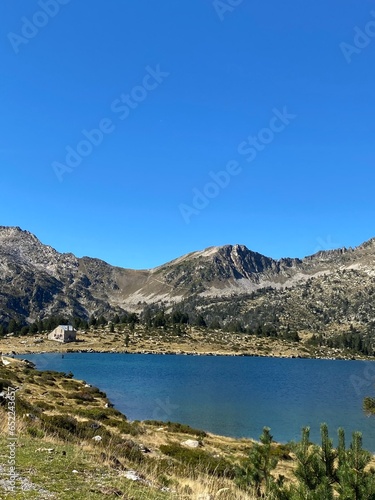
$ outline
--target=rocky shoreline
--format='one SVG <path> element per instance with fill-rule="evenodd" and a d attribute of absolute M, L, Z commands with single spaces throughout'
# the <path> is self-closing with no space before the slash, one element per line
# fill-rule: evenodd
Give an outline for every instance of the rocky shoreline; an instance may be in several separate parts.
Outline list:
<path fill-rule="evenodd" d="M 179 351 L 167 350 L 169 351 L 136 350 L 132 351 L 126 350 L 87 349 L 73 349 L 67 348 L 66 350 L 30 351 L 17 352 L 13 351 L 3 353 L 4 356 L 26 356 L 29 354 L 34 354 L 38 355 L 45 354 L 60 354 L 81 353 L 104 354 L 157 355 L 165 355 L 170 356 L 174 355 L 181 356 L 200 356 L 219 357 L 223 356 L 232 357 L 254 357 L 269 358 L 292 359 L 309 359 L 359 361 L 375 361 L 375 357 L 357 356 L 345 356 L 341 355 L 337 356 L 333 356 L 301 355 L 279 355 L 255 353 L 228 353 Z"/>
<path fill-rule="evenodd" d="M 266 338 L 243 334 L 230 334 L 207 330 L 203 331 L 195 330 L 180 336 L 160 331 L 155 331 L 150 334 L 139 328 L 134 332 L 116 332 L 112 333 L 107 330 L 77 331 L 77 341 L 67 343 L 63 343 L 48 339 L 48 335 L 43 333 L 36 336 L 7 336 L 0 339 L 0 351 L 9 355 L 21 355 L 53 353 L 66 354 L 75 352 L 80 353 L 110 353 L 156 355 L 213 356 L 313 359 L 342 360 L 374 360 L 375 358 L 351 351 L 323 346 L 316 346 L 309 344 L 309 336 L 302 336 L 300 343 L 276 338 Z"/>

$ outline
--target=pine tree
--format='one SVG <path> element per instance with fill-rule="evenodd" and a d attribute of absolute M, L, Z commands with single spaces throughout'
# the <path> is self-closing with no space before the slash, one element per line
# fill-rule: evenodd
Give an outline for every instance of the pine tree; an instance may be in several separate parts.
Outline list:
<path fill-rule="evenodd" d="M 17 330 L 17 324 L 15 320 L 13 319 L 11 319 L 8 326 L 8 332 L 11 333 L 15 333 Z"/>
<path fill-rule="evenodd" d="M 205 327 L 207 326 L 205 321 L 202 315 L 200 314 L 196 317 L 195 322 L 195 326 L 200 327 L 206 328 Z"/>
<path fill-rule="evenodd" d="M 343 500 L 375 500 L 375 486 L 373 473 L 365 471 L 365 468 L 371 460 L 371 454 L 362 448 L 362 434 L 359 432 L 353 432 L 351 447 L 345 452 L 345 460 L 341 462 L 338 472 L 339 484 L 339 498 Z"/>
<path fill-rule="evenodd" d="M 326 424 L 322 424 L 321 429 L 322 447 L 313 446 L 309 441 L 309 428 L 304 428 L 301 442 L 296 445 L 295 452 L 298 463 L 294 473 L 299 483 L 286 486 L 282 483 L 274 482 L 271 491 L 270 499 L 275 500 L 333 500 L 337 497 L 341 500 L 375 500 L 375 487 L 374 470 L 365 470 L 371 458 L 371 454 L 362 448 L 362 438 L 361 433 L 355 431 L 349 450 L 345 446 L 345 434 L 343 429 L 338 429 L 338 447 L 335 451 L 328 436 L 328 429 Z M 334 487 L 339 496 L 334 497 Z"/>
<path fill-rule="evenodd" d="M 364 411 L 367 415 L 371 415 L 375 414 L 375 398 L 369 397 L 365 397 L 363 401 L 363 409 Z"/>
<path fill-rule="evenodd" d="M 103 327 L 107 325 L 107 320 L 103 315 L 101 316 L 100 316 L 97 322 L 98 325 Z"/>
<path fill-rule="evenodd" d="M 85 331 L 88 331 L 89 327 L 89 325 L 87 321 L 85 320 L 81 320 L 81 329 Z"/>
<path fill-rule="evenodd" d="M 97 324 L 97 320 L 95 316 L 93 315 L 92 314 L 89 320 L 89 326 L 91 326 L 95 327 Z"/>
<path fill-rule="evenodd" d="M 345 437 L 345 432 L 343 428 L 339 428 L 338 431 L 338 446 L 337 450 L 338 456 L 338 467 L 339 469 L 345 465 L 346 459 Z"/>
<path fill-rule="evenodd" d="M 129 329 L 133 336 L 134 336 L 135 328 L 135 323 L 131 322 L 129 325 Z"/>
<path fill-rule="evenodd" d="M 324 467 L 322 463 L 318 447 L 311 444 L 309 438 L 310 434 L 310 430 L 309 426 L 302 429 L 302 437 L 301 441 L 297 446 L 295 452 L 297 460 L 297 466 L 295 471 L 295 475 L 302 485 L 306 487 L 310 491 L 314 491 L 321 483 L 324 476 Z"/>
<path fill-rule="evenodd" d="M 332 440 L 329 439 L 328 430 L 327 424 L 323 423 L 321 426 L 321 442 L 322 440 L 321 449 L 321 458 L 325 471 L 325 475 L 330 483 L 334 483 L 337 479 L 336 476 L 335 461 L 337 453 L 333 448 Z"/>
<path fill-rule="evenodd" d="M 154 319 L 154 326 L 158 328 L 159 327 L 165 327 L 167 323 L 167 320 L 163 309 L 156 314 L 156 315 Z"/>
<path fill-rule="evenodd" d="M 38 327 L 37 323 L 32 323 L 30 326 L 30 333 L 32 334 L 36 334 L 38 331 Z"/>
<path fill-rule="evenodd" d="M 250 451 L 248 459 L 243 467 L 239 472 L 237 479 L 237 483 L 241 486 L 253 486 L 258 497 L 262 496 L 261 488 L 264 487 L 266 493 L 270 492 L 273 481 L 271 471 L 276 467 L 278 460 L 276 457 L 272 456 L 271 449 L 272 440 L 273 438 L 268 427 L 264 427 L 262 435 L 260 437 L 260 443 L 256 443 Z"/>

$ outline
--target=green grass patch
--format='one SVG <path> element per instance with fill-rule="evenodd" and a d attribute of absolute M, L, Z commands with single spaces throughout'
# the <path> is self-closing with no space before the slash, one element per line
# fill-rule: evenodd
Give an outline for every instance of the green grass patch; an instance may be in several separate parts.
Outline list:
<path fill-rule="evenodd" d="M 225 477 L 233 479 L 235 476 L 235 469 L 232 463 L 223 458 L 213 456 L 209 453 L 201 449 L 192 449 L 184 448 L 177 444 L 160 445 L 160 451 L 166 455 L 175 459 L 190 468 L 194 475 L 197 471 L 218 477 Z"/>
<path fill-rule="evenodd" d="M 107 424 L 118 429 L 120 433 L 127 434 L 134 436 L 137 436 L 144 433 L 144 431 L 141 426 L 138 422 L 133 422 L 131 423 L 125 420 L 122 421 L 111 419 L 109 420 L 108 420 Z"/>
<path fill-rule="evenodd" d="M 156 420 L 145 420 L 144 423 L 149 425 L 166 428 L 167 431 L 192 435 L 201 438 L 207 437 L 207 433 L 205 431 L 193 428 L 188 425 L 169 421 L 167 422 Z"/>
<path fill-rule="evenodd" d="M 44 498 L 48 498 L 48 494 L 52 494 L 56 500 L 100 500 L 104 498 L 116 498 L 115 494 L 109 495 L 103 492 L 113 489 L 123 494 L 118 497 L 136 500 L 172 500 L 173 495 L 142 484 L 133 482 L 121 476 L 120 472 L 103 465 L 97 454 L 84 451 L 78 446 L 70 443 L 58 444 L 47 439 L 43 441 L 25 436 L 20 436 L 17 450 L 16 469 L 18 474 L 32 483 L 29 492 L 21 491 L 21 485 L 19 481 L 16 482 L 16 492 L 7 492 L 0 484 L 0 498 L 4 500 L 40 500 Z M 5 462 L 6 439 L 0 439 L 0 461 Z M 54 450 L 49 453 L 48 449 Z M 78 473 L 73 473 L 74 469 Z M 40 492 L 41 488 L 45 492 Z"/>
<path fill-rule="evenodd" d="M 76 409 L 75 413 L 80 416 L 86 418 L 99 421 L 104 421 L 109 419 L 109 413 L 107 409 L 99 408 L 91 408 L 89 409 Z"/>

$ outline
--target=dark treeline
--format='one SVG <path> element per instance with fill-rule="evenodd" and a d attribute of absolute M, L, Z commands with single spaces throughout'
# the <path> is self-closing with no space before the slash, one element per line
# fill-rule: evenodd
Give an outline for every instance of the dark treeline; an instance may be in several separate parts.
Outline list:
<path fill-rule="evenodd" d="M 259 322 L 246 323 L 240 315 L 240 311 L 234 311 L 237 319 L 233 319 L 232 312 L 224 314 L 220 313 L 220 306 L 217 304 L 217 311 L 202 309 L 196 304 L 189 302 L 172 307 L 167 313 L 165 305 L 146 305 L 141 313 L 125 312 L 106 317 L 102 315 L 98 316 L 93 315 L 89 318 L 53 316 L 29 323 L 24 320 L 11 319 L 8 323 L 0 324 L 0 337 L 7 334 L 22 335 L 35 334 L 51 331 L 60 324 L 72 324 L 76 330 L 84 330 L 102 328 L 109 328 L 109 331 L 114 332 L 119 329 L 121 325 L 127 325 L 133 331 L 137 324 L 142 325 L 146 331 L 154 329 L 170 330 L 181 335 L 190 327 L 198 327 L 203 329 L 218 330 L 230 333 L 249 334 L 261 337 L 278 337 L 293 341 L 300 341 L 297 332 L 288 327 L 281 327 L 275 317 L 259 318 Z"/>
<path fill-rule="evenodd" d="M 0 324 L 0 336 L 3 336 L 7 334 L 22 335 L 35 334 L 52 331 L 56 327 L 61 324 L 71 324 L 76 330 L 87 330 L 91 327 L 96 328 L 102 328 L 106 326 L 110 323 L 114 324 L 121 323 L 126 324 L 139 322 L 139 318 L 137 314 L 133 313 L 125 313 L 120 317 L 117 315 L 113 317 L 110 321 L 102 315 L 98 317 L 92 315 L 88 320 L 80 317 L 53 316 L 30 323 L 27 323 L 26 320 L 18 320 L 12 319 L 7 323 Z"/>
<path fill-rule="evenodd" d="M 157 304 L 145 305 L 141 313 L 123 311 L 117 314 L 92 316 L 88 318 L 56 316 L 52 316 L 30 323 L 25 320 L 13 319 L 7 322 L 0 323 L 0 337 L 7 334 L 22 335 L 33 335 L 52 331 L 58 324 L 72 324 L 76 330 L 103 329 L 113 332 L 120 331 L 126 326 L 133 332 L 138 324 L 148 332 L 156 329 L 182 335 L 192 327 L 220 331 L 229 333 L 253 335 L 260 337 L 265 337 L 283 339 L 294 342 L 300 341 L 297 329 L 280 321 L 279 316 L 272 307 L 255 308 L 250 311 L 245 308 L 242 300 L 235 300 L 231 297 L 221 298 L 216 299 L 211 297 L 209 305 L 203 298 L 197 299 L 191 298 L 171 307 L 166 304 Z M 366 332 L 361 332 L 352 326 L 348 332 L 328 337 L 319 332 L 312 336 L 308 343 L 313 346 L 326 346 L 332 348 L 342 349 L 370 356 L 375 356 L 375 326 L 374 322 L 368 322 Z M 261 290 L 253 293 L 247 297 L 260 297 L 266 292 Z"/>
<path fill-rule="evenodd" d="M 309 342 L 311 345 L 322 346 L 327 346 L 331 348 L 344 349 L 350 350 L 354 352 L 361 353 L 367 356 L 375 356 L 375 336 L 372 329 L 364 335 L 357 331 L 354 327 L 350 327 L 350 331 L 333 337 L 326 338 L 321 335 L 313 335 Z"/>

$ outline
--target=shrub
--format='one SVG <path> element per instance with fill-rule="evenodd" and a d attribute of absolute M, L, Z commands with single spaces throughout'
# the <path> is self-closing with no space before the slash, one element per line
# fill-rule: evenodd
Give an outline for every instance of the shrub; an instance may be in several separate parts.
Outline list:
<path fill-rule="evenodd" d="M 105 445 L 108 444 L 111 438 L 111 434 L 108 430 L 103 427 L 98 427 L 98 424 L 94 421 L 88 421 L 82 422 L 77 423 L 76 430 L 75 432 L 78 439 L 89 439 L 91 440 L 94 436 L 98 435 L 102 437 L 101 444 Z"/>
<path fill-rule="evenodd" d="M 98 387 L 93 386 L 91 387 L 85 387 L 85 391 L 94 395 L 97 397 L 107 398 L 106 397 L 106 393 L 97 388 Z"/>
<path fill-rule="evenodd" d="M 365 397 L 363 401 L 363 409 L 365 413 L 370 414 L 370 415 L 375 413 L 375 399 L 370 397 Z"/>
<path fill-rule="evenodd" d="M 54 386 L 56 385 L 54 380 L 46 379 L 41 379 L 41 384 L 42 384 L 46 386 Z"/>
<path fill-rule="evenodd" d="M 73 380 L 64 380 L 62 381 L 62 385 L 65 389 L 69 389 L 78 390 L 81 386 L 79 383 Z"/>
<path fill-rule="evenodd" d="M 118 412 L 122 418 L 125 419 L 126 417 L 116 410 L 115 409 L 115 413 L 112 408 L 90 408 L 88 409 L 81 409 L 77 410 L 77 412 L 80 416 L 85 417 L 91 419 L 100 421 L 109 419 L 112 416 L 117 416 Z M 110 422 L 108 424 L 112 425 Z"/>
<path fill-rule="evenodd" d="M 72 440 L 72 438 L 76 432 L 77 426 L 77 422 L 72 416 L 56 415 L 50 416 L 42 415 L 41 418 L 43 422 L 46 432 L 53 434 L 57 434 L 61 439 L 68 440 Z"/>
<path fill-rule="evenodd" d="M 78 392 L 69 393 L 67 394 L 67 398 L 72 399 L 74 399 L 78 401 L 82 401 L 91 402 L 95 400 L 95 399 L 89 392 L 82 390 Z"/>
<path fill-rule="evenodd" d="M 139 424 L 140 423 L 134 422 L 135 423 L 130 423 L 126 421 L 121 421 L 123 422 L 119 422 L 118 429 L 121 433 L 125 434 L 129 434 L 133 436 L 136 436 L 143 433 L 143 431 Z"/>
<path fill-rule="evenodd" d="M 163 474 L 161 474 L 158 478 L 158 480 L 159 484 L 163 487 L 169 487 L 173 484 L 173 480 L 165 475 Z"/>
<path fill-rule="evenodd" d="M 27 401 L 17 395 L 16 398 L 16 411 L 18 415 L 23 415 L 26 413 L 37 413 L 37 414 L 41 412 L 41 410 L 36 407 L 32 405 Z"/>
<path fill-rule="evenodd" d="M 82 390 L 75 394 L 74 399 L 82 401 L 86 401 L 91 402 L 95 400 L 95 399 L 92 395 L 92 394 L 84 390 Z"/>
<path fill-rule="evenodd" d="M 56 391 L 51 391 L 50 390 L 49 395 L 55 398 L 61 398 L 62 396 L 62 394 L 60 392 Z"/>
<path fill-rule="evenodd" d="M 75 432 L 75 431 L 77 427 L 77 423 L 76 419 L 68 415 L 69 416 L 61 415 L 55 415 L 51 416 L 46 416 L 45 415 L 44 420 L 48 425 L 50 427 L 55 427 L 55 428 L 67 430 L 69 432 Z"/>
<path fill-rule="evenodd" d="M 2 379 L 0 379 L 0 392 L 7 388 L 12 386 L 12 382 L 11 384 L 10 380 Z"/>
<path fill-rule="evenodd" d="M 35 438 L 42 439 L 44 436 L 44 432 L 40 429 L 36 427 L 32 426 L 31 426 L 27 428 L 27 432 L 30 436 Z"/>
<path fill-rule="evenodd" d="M 144 423 L 150 425 L 161 427 L 167 427 L 167 431 L 172 432 L 177 432 L 185 434 L 193 435 L 202 438 L 207 437 L 207 433 L 205 431 L 193 428 L 188 425 L 179 423 L 171 422 L 170 421 L 166 422 L 161 421 L 157 420 L 145 420 Z"/>
<path fill-rule="evenodd" d="M 223 458 L 215 457 L 201 449 L 190 449 L 184 448 L 177 444 L 160 445 L 160 451 L 166 455 L 171 457 L 188 466 L 195 470 L 219 477 L 235 478 L 235 470 L 232 464 Z"/>
<path fill-rule="evenodd" d="M 140 448 L 136 443 L 131 440 L 125 440 L 120 439 L 117 444 L 115 448 L 118 455 L 136 463 L 140 463 L 145 460 L 143 453 Z"/>
<path fill-rule="evenodd" d="M 36 401 L 35 404 L 35 406 L 41 410 L 49 410 L 54 408 L 54 406 L 49 404 L 44 401 Z"/>
<path fill-rule="evenodd" d="M 50 380 L 54 381 L 57 379 L 54 377 L 61 375 L 57 372 L 56 372 L 48 370 L 46 371 L 39 371 L 37 372 L 40 377 L 45 380 Z"/>
<path fill-rule="evenodd" d="M 122 418 L 126 420 L 126 416 L 118 410 L 115 408 L 111 407 L 107 409 L 109 417 L 110 416 L 114 416 Z"/>
<path fill-rule="evenodd" d="M 273 457 L 277 458 L 279 460 L 292 460 L 292 458 L 290 455 L 291 450 L 291 446 L 287 444 L 279 444 L 271 448 L 270 452 L 270 456 Z"/>

